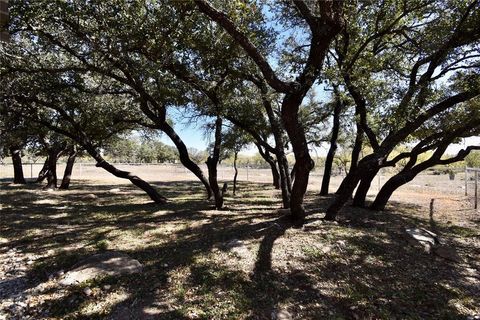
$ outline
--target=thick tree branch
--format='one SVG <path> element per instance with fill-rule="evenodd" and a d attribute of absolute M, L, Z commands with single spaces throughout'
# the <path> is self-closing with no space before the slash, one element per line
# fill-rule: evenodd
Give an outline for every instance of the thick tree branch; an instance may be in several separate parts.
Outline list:
<path fill-rule="evenodd" d="M 213 7 L 213 6 L 208 0 L 195 0 L 195 2 L 200 11 L 224 28 L 247 53 L 253 60 L 260 70 L 271 87 L 275 89 L 277 92 L 288 93 L 292 90 L 292 84 L 279 79 L 266 59 L 260 51 L 248 37 L 236 27 L 226 14 Z"/>

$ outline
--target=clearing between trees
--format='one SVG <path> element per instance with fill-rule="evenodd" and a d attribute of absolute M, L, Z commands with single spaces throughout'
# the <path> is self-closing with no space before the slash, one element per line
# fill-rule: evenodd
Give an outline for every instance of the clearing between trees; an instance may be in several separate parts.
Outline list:
<path fill-rule="evenodd" d="M 472 319 L 480 313 L 480 259 L 480 214 L 474 211 L 471 202 L 461 194 L 461 181 L 455 180 L 457 192 L 438 189 L 439 177 L 423 175 L 399 190 L 385 211 L 377 212 L 346 206 L 335 223 L 321 220 L 332 197 L 318 197 L 320 183 L 314 184 L 306 198 L 307 220 L 303 228 L 291 228 L 291 221 L 282 217 L 280 192 L 269 184 L 240 181 L 238 195 L 225 194 L 227 207 L 223 210 L 214 210 L 212 202 L 205 201 L 201 183 L 196 181 L 176 181 L 153 183 L 170 201 L 164 206 L 155 206 L 141 191 L 129 184 L 117 184 L 118 180 L 72 180 L 71 191 L 43 191 L 39 185 L 14 185 L 3 179 L 0 224 L 0 319 L 361 319 L 370 318 L 393 319 Z M 98 277 L 76 285 L 62 286 L 60 278 L 83 259 L 102 252 L 121 253 L 139 261 L 143 266 L 140 273 Z M 412 242 L 405 230 L 414 227 L 435 231 L 443 245 L 456 251 L 454 260 L 425 252 L 423 247 Z M 435 211 L 431 222 L 429 214 L 430 198 L 435 198 Z"/>

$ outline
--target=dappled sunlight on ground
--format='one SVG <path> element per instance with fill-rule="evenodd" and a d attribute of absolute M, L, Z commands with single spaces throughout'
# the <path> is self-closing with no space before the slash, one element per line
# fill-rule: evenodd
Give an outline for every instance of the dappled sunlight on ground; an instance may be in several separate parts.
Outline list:
<path fill-rule="evenodd" d="M 407 201 L 415 195 L 410 193 L 399 194 L 383 213 L 348 206 L 343 209 L 338 222 L 326 222 L 320 219 L 332 197 L 318 197 L 315 190 L 309 192 L 306 199 L 306 210 L 311 213 L 304 228 L 295 229 L 279 214 L 280 194 L 268 184 L 241 182 L 238 196 L 226 195 L 226 210 L 215 211 L 211 202 L 206 200 L 201 184 L 193 181 L 156 182 L 155 187 L 170 200 L 166 205 L 156 206 L 140 191 L 128 184 L 108 184 L 76 180 L 69 191 L 46 192 L 36 185 L 19 186 L 2 184 L 2 207 L 0 215 L 0 260 L 24 264 L 23 274 L 1 269 L 0 289 L 4 288 L 0 310 L 7 315 L 17 312 L 6 305 L 13 304 L 16 295 L 23 295 L 26 307 L 18 307 L 24 319 L 246 319 L 271 319 L 272 312 L 287 310 L 296 319 L 420 318 L 425 319 L 459 318 L 480 313 L 479 297 L 480 241 L 479 220 L 468 214 L 469 204 L 459 195 L 436 194 L 435 230 L 444 242 L 456 247 L 462 258 L 463 263 L 454 263 L 424 252 L 421 248 L 409 246 L 403 228 L 413 226 L 432 228 L 428 213 L 429 193 L 418 197 L 417 201 Z M 145 269 L 139 274 L 100 278 L 77 286 L 62 287 L 57 283 L 58 274 L 68 270 L 83 258 L 106 250 L 122 252 L 141 262 Z M 9 286 L 18 280 L 21 286 Z M 85 294 L 85 288 L 91 289 L 91 294 Z"/>

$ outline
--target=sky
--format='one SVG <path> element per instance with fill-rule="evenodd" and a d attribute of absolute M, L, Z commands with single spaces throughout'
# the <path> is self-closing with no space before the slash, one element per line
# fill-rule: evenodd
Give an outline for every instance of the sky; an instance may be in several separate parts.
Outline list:
<path fill-rule="evenodd" d="M 169 115 L 175 119 L 174 124 L 175 131 L 189 148 L 194 148 L 200 150 L 205 150 L 208 146 L 209 142 L 208 137 L 202 127 L 208 120 L 204 120 L 203 123 L 191 123 L 185 122 L 185 118 L 183 114 L 173 111 L 178 113 Z M 454 144 L 448 147 L 446 154 L 452 155 L 457 153 L 466 146 L 471 145 L 480 145 L 480 137 L 465 138 L 463 143 L 458 144 Z M 279 33 L 280 43 L 293 34 L 297 38 L 301 38 L 301 34 L 291 29 L 282 30 L 283 27 L 268 21 L 267 25 Z M 329 146 L 328 142 L 312 150 L 312 156 L 326 156 Z M 317 86 L 312 90 L 315 90 L 316 96 L 319 100 L 324 100 L 327 96 L 324 90 L 322 90 L 321 86 Z M 253 154 L 257 152 L 256 147 L 251 147 L 245 150 L 241 150 L 243 154 Z M 169 145 L 174 145 L 166 135 L 161 135 L 161 141 Z M 273 57 L 269 56 L 269 62 L 274 68 L 277 67 L 276 61 Z M 263 13 L 265 13 L 268 19 L 272 20 L 274 15 L 268 10 Z"/>
<path fill-rule="evenodd" d="M 453 144 L 448 147 L 446 151 L 446 154 L 453 155 L 457 153 L 462 149 L 468 146 L 475 145 L 480 145 L 480 137 L 478 136 L 474 137 L 471 137 L 464 139 L 463 143 L 457 144 Z"/>
<path fill-rule="evenodd" d="M 205 150 L 209 144 L 201 127 L 201 124 L 192 124 L 175 122 L 174 129 L 184 142 L 188 148 L 195 148 L 199 150 Z M 473 145 L 480 145 L 480 136 L 464 139 L 464 142 L 457 144 L 453 144 L 448 147 L 445 154 L 452 155 L 456 154 L 459 151 L 466 146 Z M 324 146 L 317 148 L 311 152 L 311 156 L 326 156 L 329 145 L 324 143 Z M 241 151 L 242 154 L 251 155 L 255 154 L 257 150 L 254 146 Z M 161 141 L 169 145 L 174 145 L 171 141 L 164 133 L 161 137 Z"/>
<path fill-rule="evenodd" d="M 200 150 L 206 149 L 208 144 L 205 138 L 204 133 L 197 125 L 190 125 L 186 124 L 176 123 L 174 126 L 176 132 L 180 137 L 188 148 L 194 148 Z M 160 140 L 164 143 L 169 145 L 173 145 L 169 137 L 164 134 L 163 133 Z"/>

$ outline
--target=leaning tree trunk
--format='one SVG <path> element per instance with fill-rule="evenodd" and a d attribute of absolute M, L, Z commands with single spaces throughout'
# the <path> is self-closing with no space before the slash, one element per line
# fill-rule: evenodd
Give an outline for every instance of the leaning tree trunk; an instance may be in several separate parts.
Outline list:
<path fill-rule="evenodd" d="M 212 189 L 210 186 L 209 182 L 198 165 L 190 159 L 187 148 L 181 139 L 174 130 L 168 123 L 164 122 L 164 123 L 160 124 L 160 128 L 172 141 L 175 145 L 178 151 L 180 160 L 182 164 L 196 176 L 203 184 L 207 193 L 208 200 L 212 195 Z"/>
<path fill-rule="evenodd" d="M 108 172 L 119 178 L 126 179 L 130 180 L 134 185 L 146 192 L 151 199 L 157 204 L 163 204 L 167 203 L 166 198 L 160 195 L 149 183 L 134 175 L 129 172 L 117 169 L 116 167 L 106 161 L 97 150 L 91 143 L 85 141 L 79 140 L 79 144 L 81 141 L 81 145 L 97 162 L 96 166 L 102 168 Z"/>
<path fill-rule="evenodd" d="M 64 173 L 61 184 L 59 188 L 59 189 L 63 189 L 65 190 L 69 188 L 72 173 L 74 164 L 76 159 L 77 153 L 76 147 L 72 145 L 72 148 L 69 154 Z"/>
<path fill-rule="evenodd" d="M 357 132 L 354 145 L 351 156 L 351 163 L 350 165 L 349 172 L 354 171 L 355 171 L 358 165 L 360 154 L 363 144 L 363 131 L 360 126 L 361 125 L 357 125 Z M 340 194 L 345 186 L 345 181 L 347 180 L 343 179 L 341 183 L 335 194 Z"/>
<path fill-rule="evenodd" d="M 223 197 L 223 191 L 219 188 L 218 184 L 217 173 L 217 167 L 220 157 L 221 134 L 222 124 L 222 118 L 218 115 L 215 124 L 215 138 L 213 150 L 212 154 L 208 157 L 206 162 L 208 170 L 210 186 L 212 189 L 215 201 L 215 208 L 218 210 L 222 209 L 224 200 Z"/>
<path fill-rule="evenodd" d="M 291 172 L 290 173 L 290 177 L 292 184 L 295 180 L 296 168 L 296 163 L 295 163 L 292 168 Z"/>
<path fill-rule="evenodd" d="M 164 204 L 167 202 L 165 197 L 161 196 L 151 185 L 137 176 L 133 175 L 129 172 L 118 169 L 106 161 L 102 159 L 101 161 L 97 162 L 96 166 L 104 169 L 117 177 L 127 179 L 131 181 L 134 185 L 145 191 L 148 195 L 155 203 L 160 204 Z"/>
<path fill-rule="evenodd" d="M 413 153 L 408 162 L 402 170 L 388 180 L 382 187 L 378 193 L 373 203 L 371 204 L 370 209 L 375 210 L 383 210 L 394 191 L 403 185 L 411 181 L 422 171 L 438 163 L 451 141 L 448 140 L 440 145 L 428 160 L 426 160 L 417 165 L 415 165 L 418 159 L 418 153 Z"/>
<path fill-rule="evenodd" d="M 357 134 L 355 139 L 354 146 L 352 151 L 350 168 L 349 171 L 351 170 L 355 170 L 357 168 L 363 144 L 364 135 L 363 130 L 359 125 L 357 129 Z"/>
<path fill-rule="evenodd" d="M 385 207 L 393 193 L 396 190 L 403 185 L 411 181 L 417 175 L 412 172 L 406 172 L 404 173 L 400 173 L 390 178 L 382 187 L 376 197 L 374 201 L 369 208 L 377 211 L 384 210 Z"/>
<path fill-rule="evenodd" d="M 330 147 L 326 158 L 324 172 L 320 194 L 324 196 L 329 194 L 329 187 L 333 162 L 334 158 L 337 148 L 337 142 L 340 126 L 340 115 L 342 107 L 342 103 L 339 97 L 337 95 L 335 106 L 334 105 L 333 124 L 332 131 L 330 141 Z M 337 88 L 335 88 L 336 92 L 337 94 Z"/>
<path fill-rule="evenodd" d="M 352 205 L 355 207 L 365 207 L 365 203 L 367 194 L 371 186 L 371 184 L 376 175 L 379 171 L 379 167 L 378 169 L 374 170 L 367 175 L 363 176 L 357 189 L 355 193 L 355 194 Z"/>
<path fill-rule="evenodd" d="M 233 163 L 234 171 L 235 171 L 233 181 L 233 195 L 236 195 L 237 183 L 238 170 L 237 165 L 238 152 L 236 150 L 234 154 L 234 159 Z"/>
<path fill-rule="evenodd" d="M 47 158 L 44 163 L 41 170 L 40 171 L 36 180 L 35 183 L 40 183 L 44 181 L 47 177 L 48 167 L 49 160 L 47 155 Z"/>
<path fill-rule="evenodd" d="M 344 186 L 339 194 L 336 195 L 336 197 L 329 207 L 327 208 L 325 218 L 327 220 L 335 220 L 336 216 L 340 210 L 350 198 L 354 190 L 359 182 L 363 177 L 367 176 L 373 171 L 378 169 L 379 158 L 373 155 L 369 155 L 361 160 L 358 165 L 354 170 L 350 170 L 343 182 Z"/>
<path fill-rule="evenodd" d="M 26 181 L 23 174 L 23 170 L 21 156 L 21 148 L 17 146 L 12 146 L 9 148 L 11 154 L 13 167 L 14 169 L 14 179 L 13 183 L 16 184 L 26 184 Z"/>
<path fill-rule="evenodd" d="M 297 96 L 287 96 L 284 99 L 282 107 L 282 120 L 291 142 L 296 161 L 295 178 L 292 188 L 290 207 L 291 217 L 295 224 L 302 225 L 305 219 L 305 211 L 303 207 L 303 200 L 307 189 L 310 171 L 314 168 L 314 163 L 309 154 L 308 146 L 304 129 L 298 118 L 298 111 L 302 98 Z"/>

